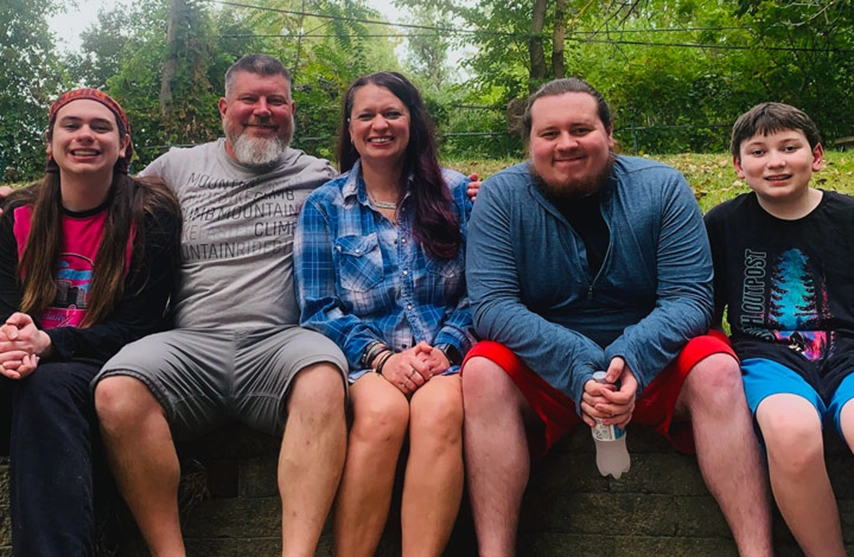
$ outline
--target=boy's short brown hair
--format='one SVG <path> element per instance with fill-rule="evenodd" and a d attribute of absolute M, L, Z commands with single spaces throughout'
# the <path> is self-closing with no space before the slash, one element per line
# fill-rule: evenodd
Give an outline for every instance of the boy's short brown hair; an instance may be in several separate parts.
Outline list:
<path fill-rule="evenodd" d="M 740 146 L 746 140 L 758 134 L 766 135 L 784 130 L 794 130 L 803 132 L 807 139 L 812 150 L 822 141 L 817 127 L 810 117 L 802 111 L 792 106 L 781 103 L 767 102 L 756 105 L 738 118 L 733 128 L 730 149 L 733 156 L 740 161 Z"/>

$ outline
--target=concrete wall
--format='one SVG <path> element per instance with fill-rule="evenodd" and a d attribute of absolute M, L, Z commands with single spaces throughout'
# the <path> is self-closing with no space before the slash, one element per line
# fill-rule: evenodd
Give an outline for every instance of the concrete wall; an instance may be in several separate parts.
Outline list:
<path fill-rule="evenodd" d="M 532 479 L 523 505 L 518 554 L 525 557 L 584 556 L 736 556 L 737 552 L 724 519 L 704 485 L 694 458 L 676 453 L 664 440 L 644 428 L 628 427 L 628 443 L 632 458 L 632 470 L 618 481 L 600 477 L 595 466 L 592 441 L 586 428 L 579 428 L 532 470 Z M 182 489 L 182 504 L 187 510 L 183 524 L 189 555 L 211 557 L 229 556 L 254 557 L 272 556 L 280 554 L 280 511 L 275 472 L 278 440 L 232 425 L 181 450 L 185 474 Z M 854 482 L 850 473 L 854 460 L 834 435 L 828 435 L 828 464 L 838 499 L 849 556 L 854 554 Z M 106 544 L 99 554 L 134 557 L 148 554 L 125 510 L 116 511 L 115 500 L 104 520 L 109 538 L 119 544 Z M 446 556 L 476 555 L 476 544 L 466 500 Z M 0 557 L 10 556 L 7 465 L 0 461 Z M 393 511 L 378 554 L 382 557 L 399 555 L 399 516 Z M 775 516 L 775 544 L 779 557 L 801 555 L 783 522 Z M 327 526 L 316 555 L 332 556 L 331 537 Z"/>

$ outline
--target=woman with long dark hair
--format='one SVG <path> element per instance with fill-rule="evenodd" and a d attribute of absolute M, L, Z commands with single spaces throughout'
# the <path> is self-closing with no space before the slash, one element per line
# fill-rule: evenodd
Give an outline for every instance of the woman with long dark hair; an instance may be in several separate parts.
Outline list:
<path fill-rule="evenodd" d="M 11 474 L 12 543 L 15 556 L 94 555 L 92 452 L 97 442 L 97 426 L 89 383 L 104 362 L 125 344 L 164 326 L 168 299 L 175 285 L 180 259 L 181 210 L 173 193 L 162 181 L 132 178 L 127 175 L 132 146 L 126 114 L 116 101 L 101 91 L 83 88 L 64 93 L 50 108 L 47 136 L 48 167 L 44 180 L 10 194 L 6 201 L 0 227 L 0 387 L 12 391 Z"/>
<path fill-rule="evenodd" d="M 450 536 L 460 504 L 463 486 L 462 435 L 462 398 L 458 373 L 461 360 L 474 341 L 464 275 L 464 246 L 471 203 L 466 195 L 467 177 L 439 166 L 432 126 L 424 104 L 416 88 L 399 73 L 383 72 L 359 78 L 346 92 L 338 153 L 341 176 L 312 192 L 302 209 L 295 242 L 295 270 L 302 313 L 301 325 L 323 332 L 340 346 L 349 360 L 353 419 L 345 468 L 335 507 L 335 546 L 337 555 L 374 555 L 388 515 L 397 463 L 408 434 L 409 450 L 406 462 L 401 514 L 403 555 L 440 555 Z"/>

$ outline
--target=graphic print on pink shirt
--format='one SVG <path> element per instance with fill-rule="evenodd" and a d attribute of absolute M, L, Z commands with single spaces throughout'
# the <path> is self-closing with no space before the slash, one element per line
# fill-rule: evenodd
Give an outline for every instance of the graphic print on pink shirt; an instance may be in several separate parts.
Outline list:
<path fill-rule="evenodd" d="M 93 261 L 85 256 L 71 253 L 63 253 L 56 267 L 57 281 L 57 294 L 51 307 L 40 313 L 38 318 L 44 329 L 50 329 L 56 327 L 78 327 L 83 319 L 87 305 L 89 289 L 93 271 Z"/>

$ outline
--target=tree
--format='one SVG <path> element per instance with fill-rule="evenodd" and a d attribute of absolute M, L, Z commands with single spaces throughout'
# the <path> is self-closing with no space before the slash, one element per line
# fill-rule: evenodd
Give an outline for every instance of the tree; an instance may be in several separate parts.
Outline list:
<path fill-rule="evenodd" d="M 827 140 L 854 133 L 854 106 L 850 101 L 850 93 L 854 88 L 854 4 L 849 0 L 807 0 L 803 2 L 759 2 L 755 0 L 740 0 L 737 15 L 751 26 L 753 42 L 759 50 L 765 50 L 766 55 L 762 57 L 763 67 L 759 73 L 767 98 L 795 105 L 807 112 L 816 122 Z"/>
<path fill-rule="evenodd" d="M 250 30 L 229 10 L 208 10 L 203 3 L 192 0 L 183 1 L 175 14 L 172 41 L 168 42 L 168 20 L 171 7 L 169 0 L 154 0 L 98 13 L 98 21 L 83 33 L 81 53 L 72 59 L 73 74 L 89 85 L 104 88 L 122 104 L 128 114 L 137 155 L 136 168 L 141 168 L 171 145 L 193 144 L 212 140 L 222 132 L 216 103 L 223 90 L 223 75 L 228 66 L 244 53 L 259 50 Z"/>
<path fill-rule="evenodd" d="M 451 34 L 454 28 L 453 20 L 454 6 L 452 0 L 395 0 L 394 5 L 399 8 L 407 9 L 410 15 L 407 21 L 410 26 L 406 41 L 407 53 L 406 66 L 411 79 L 420 85 L 422 94 L 441 95 L 443 90 L 449 83 L 448 53 L 451 46 Z"/>
<path fill-rule="evenodd" d="M 398 70 L 399 64 L 393 50 L 395 44 L 386 37 L 387 31 L 376 23 L 380 18 L 377 12 L 365 6 L 362 1 L 306 0 L 292 0 L 284 2 L 269 2 L 270 7 L 261 2 L 257 8 L 244 9 L 239 12 L 245 19 L 245 23 L 261 39 L 264 51 L 277 56 L 291 70 L 293 81 L 293 95 L 297 106 L 294 145 L 329 159 L 334 156 L 341 108 L 341 97 L 347 86 L 359 76 L 379 70 Z"/>
<path fill-rule="evenodd" d="M 605 26 L 611 20 L 619 20 L 632 12 L 641 0 L 597 2 L 586 0 L 510 0 L 501 3 L 489 0 L 478 0 L 476 6 L 457 10 L 468 26 L 475 29 L 474 41 L 479 47 L 476 54 L 467 64 L 477 75 L 476 82 L 483 92 L 496 85 L 507 91 L 506 100 L 526 96 L 547 81 L 566 75 L 565 56 L 566 40 L 574 40 L 573 32 L 579 29 Z"/>
<path fill-rule="evenodd" d="M 191 17 L 190 8 L 186 0 L 170 0 L 170 4 L 167 25 L 166 48 L 166 58 L 164 62 L 161 78 L 160 107 L 161 115 L 167 122 L 171 117 L 174 81 L 177 69 L 180 44 L 189 30 Z"/>
<path fill-rule="evenodd" d="M 58 95 L 63 85 L 63 73 L 57 59 L 53 39 L 49 31 L 46 18 L 58 8 L 52 0 L 36 3 L 25 0 L 5 0 L 0 5 L 0 58 L 3 70 L 0 74 L 0 180 L 30 180 L 44 171 L 45 141 L 43 133 L 46 127 L 49 103 Z"/>
<path fill-rule="evenodd" d="M 126 8 L 120 4 L 108 11 L 100 10 L 94 23 L 80 33 L 81 46 L 78 52 L 68 53 L 65 58 L 69 73 L 79 82 L 87 86 L 100 89 L 106 88 L 108 79 L 120 73 L 125 45 L 141 30 L 136 28 L 140 20 Z"/>
<path fill-rule="evenodd" d="M 565 77 L 564 53 L 566 33 L 566 11 L 569 0 L 556 0 L 555 9 L 555 21 L 553 33 L 553 42 L 554 46 L 552 54 L 552 69 L 554 78 L 560 79 Z"/>
<path fill-rule="evenodd" d="M 536 84 L 541 83 L 546 81 L 548 77 L 548 69 L 546 65 L 543 41 L 543 31 L 545 23 L 547 0 L 534 0 L 532 13 L 531 30 L 528 39 L 528 48 L 530 64 L 529 75 L 530 88 L 536 89 Z"/>

